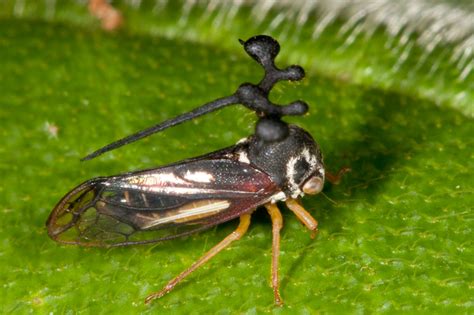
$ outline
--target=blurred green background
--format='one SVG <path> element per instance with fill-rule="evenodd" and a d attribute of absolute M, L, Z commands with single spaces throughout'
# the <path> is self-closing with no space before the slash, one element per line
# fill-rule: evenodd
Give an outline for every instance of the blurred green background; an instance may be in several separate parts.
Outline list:
<path fill-rule="evenodd" d="M 472 233 L 473 227 L 473 108 L 474 100 L 472 42 L 474 26 L 461 18 L 474 16 L 469 1 L 439 2 L 430 6 L 421 0 L 399 3 L 400 11 L 394 12 L 387 1 L 363 14 L 353 2 L 342 2 L 343 8 L 330 7 L 329 2 L 261 2 L 125 1 L 113 2 L 123 15 L 124 26 L 112 33 L 101 30 L 100 22 L 89 14 L 85 1 L 5 1 L 0 2 L 0 210 L 2 216 L 0 252 L 1 313 L 101 313 L 247 314 L 270 313 L 297 314 L 332 313 L 438 313 L 465 314 L 474 313 Z M 187 238 L 154 245 L 111 249 L 89 249 L 58 245 L 48 238 L 43 224 L 56 202 L 71 188 L 89 178 L 162 165 L 228 146 L 253 132 L 254 115 L 241 108 L 227 108 L 87 162 L 78 162 L 81 157 L 109 142 L 189 110 L 205 102 L 234 92 L 240 82 L 258 82 L 263 70 L 245 54 L 236 39 L 263 33 L 277 37 L 282 47 L 278 65 L 301 64 L 308 72 L 302 83 L 280 83 L 271 95 L 273 101 L 283 104 L 301 98 L 311 105 L 308 116 L 288 119 L 309 131 L 322 147 L 327 169 L 334 171 L 343 165 L 353 168 L 339 186 L 327 185 L 322 195 L 304 198 L 304 205 L 319 220 L 320 232 L 316 240 L 311 240 L 308 231 L 283 207 L 285 226 L 282 232 L 280 267 L 284 308 L 275 308 L 270 284 L 271 224 L 265 211 L 257 210 L 248 234 L 182 283 L 172 293 L 148 306 L 143 305 L 144 296 L 157 290 L 235 228 L 235 221 Z M 418 4 L 419 22 L 408 14 L 411 3 Z M 400 24 L 400 32 L 393 32 L 394 20 Z M 449 19 L 455 10 L 460 24 Z M 429 22 L 444 26 L 436 31 Z M 451 27 L 458 31 L 447 34 Z"/>

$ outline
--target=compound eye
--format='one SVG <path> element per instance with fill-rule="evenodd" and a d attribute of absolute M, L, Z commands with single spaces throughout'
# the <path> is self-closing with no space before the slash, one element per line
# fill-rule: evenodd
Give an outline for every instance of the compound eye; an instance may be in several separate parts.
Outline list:
<path fill-rule="evenodd" d="M 309 180 L 305 182 L 302 189 L 305 194 L 313 195 L 321 192 L 323 188 L 324 184 L 324 182 L 322 178 L 316 176 L 312 176 Z"/>

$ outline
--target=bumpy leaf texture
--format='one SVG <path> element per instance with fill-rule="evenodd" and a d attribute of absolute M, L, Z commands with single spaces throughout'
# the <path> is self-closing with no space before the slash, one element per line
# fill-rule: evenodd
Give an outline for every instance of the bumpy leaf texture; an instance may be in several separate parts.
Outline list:
<path fill-rule="evenodd" d="M 423 1 L 400 2 L 395 8 L 383 1 L 364 10 L 357 2 L 332 7 L 329 1 L 311 2 L 217 2 L 127 1 L 113 3 L 123 16 L 122 28 L 112 32 L 103 31 L 82 1 L 14 1 L 0 3 L 0 176 L 0 238 L 0 279 L 4 289 L 0 299 L 0 311 L 15 313 L 194 313 L 375 313 L 473 313 L 472 192 L 472 121 L 473 109 L 472 10 L 468 2 L 442 2 L 429 6 Z M 280 104 L 301 98 L 310 104 L 310 114 L 290 120 L 308 130 L 322 147 L 327 168 L 334 171 L 343 165 L 353 168 L 339 186 L 327 185 L 322 195 L 304 198 L 303 204 L 319 220 L 320 232 L 316 240 L 311 240 L 307 231 L 285 208 L 281 258 L 283 309 L 275 308 L 269 283 L 271 243 L 270 223 L 265 211 L 256 211 L 249 234 L 152 306 L 143 305 L 143 298 L 163 285 L 234 229 L 235 221 L 187 238 L 155 245 L 107 250 L 59 246 L 48 238 L 43 224 L 53 206 L 68 190 L 87 178 L 158 166 L 227 146 L 252 133 L 255 117 L 241 108 L 228 108 L 85 163 L 79 162 L 79 158 L 106 143 L 232 92 L 242 81 L 256 82 L 263 73 L 243 52 L 236 39 L 266 32 L 279 40 L 282 46 L 281 66 L 296 62 L 307 69 L 307 78 L 300 84 L 280 84 L 271 97 Z"/>

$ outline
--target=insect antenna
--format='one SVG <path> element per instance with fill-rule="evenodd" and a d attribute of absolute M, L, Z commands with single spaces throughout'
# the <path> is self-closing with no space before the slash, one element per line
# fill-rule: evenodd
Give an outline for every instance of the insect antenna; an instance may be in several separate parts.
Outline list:
<path fill-rule="evenodd" d="M 270 91 L 277 82 L 282 80 L 297 81 L 302 79 L 305 74 L 303 69 L 299 66 L 295 65 L 282 69 L 277 68 L 274 61 L 279 52 L 280 48 L 279 44 L 276 40 L 269 36 L 263 35 L 259 35 L 251 38 L 246 41 L 239 40 L 248 54 L 264 68 L 265 72 L 264 78 L 257 84 L 247 83 L 242 83 L 235 93 L 229 96 L 212 101 L 193 110 L 123 138 L 107 145 L 82 158 L 81 161 L 90 160 L 102 154 L 156 133 L 203 115 L 220 109 L 229 105 L 240 104 L 256 112 L 260 119 L 257 124 L 256 131 L 256 136 L 265 141 L 277 141 L 283 139 L 288 133 L 288 126 L 280 118 L 287 115 L 304 115 L 308 110 L 308 105 L 302 101 L 296 101 L 287 105 L 278 105 L 271 102 L 268 98 Z"/>

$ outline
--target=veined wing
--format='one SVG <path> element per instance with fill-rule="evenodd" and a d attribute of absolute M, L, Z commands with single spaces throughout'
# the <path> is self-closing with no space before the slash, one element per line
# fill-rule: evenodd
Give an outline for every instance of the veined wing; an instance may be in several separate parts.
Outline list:
<path fill-rule="evenodd" d="M 161 168 L 90 180 L 80 185 L 67 194 L 53 210 L 47 222 L 48 232 L 51 237 L 58 242 L 88 246 L 116 246 L 149 243 L 178 237 L 208 228 L 216 224 L 233 219 L 269 201 L 270 197 L 279 191 L 268 175 L 249 164 L 240 162 L 234 159 L 213 157 L 215 158 L 190 160 Z"/>

